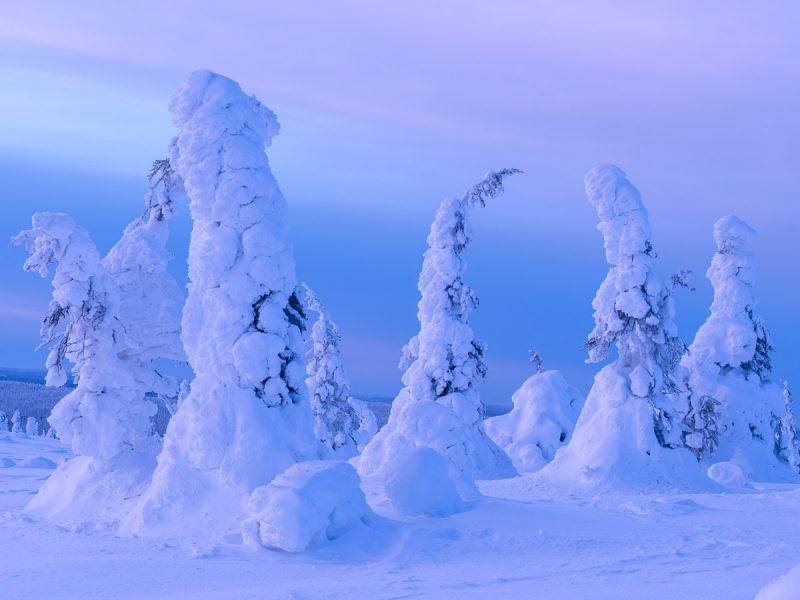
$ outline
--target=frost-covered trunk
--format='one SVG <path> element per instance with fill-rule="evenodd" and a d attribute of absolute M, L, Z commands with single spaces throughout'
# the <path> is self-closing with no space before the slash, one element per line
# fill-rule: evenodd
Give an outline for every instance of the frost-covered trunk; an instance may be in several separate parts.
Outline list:
<path fill-rule="evenodd" d="M 685 443 L 705 464 L 732 461 L 748 476 L 764 480 L 797 475 L 797 442 L 795 434 L 793 409 L 789 393 L 771 379 L 771 347 L 769 334 L 756 311 L 757 302 L 755 292 L 756 271 L 753 249 L 757 233 L 735 215 L 720 218 L 713 227 L 717 251 L 706 274 L 714 289 L 714 297 L 709 316 L 699 329 L 683 363 L 689 371 L 690 409 L 686 421 L 690 429 L 685 436 Z"/>
<path fill-rule="evenodd" d="M 378 430 L 374 415 L 365 403 L 352 397 L 350 393 L 350 384 L 345 372 L 339 347 L 341 338 L 338 329 L 326 310 L 310 288 L 304 285 L 305 304 L 319 316 L 312 327 L 307 355 L 306 380 L 311 406 L 315 419 L 315 431 L 318 439 L 338 457 L 349 458 L 358 453 Z"/>
<path fill-rule="evenodd" d="M 404 387 L 393 403 L 388 423 L 366 447 L 360 459 L 359 468 L 363 474 L 384 478 L 398 465 L 407 461 L 403 454 L 415 448 L 429 448 L 444 456 L 457 477 L 469 482 L 477 478 L 491 478 L 511 475 L 514 471 L 509 459 L 486 435 L 483 429 L 483 408 L 477 386 L 486 373 L 484 358 L 485 346 L 474 336 L 469 324 L 469 314 L 478 304 L 477 297 L 464 280 L 466 265 L 463 255 L 472 238 L 469 216 L 470 209 L 503 192 L 502 180 L 516 170 L 503 170 L 489 175 L 459 198 L 446 199 L 441 203 L 431 228 L 418 286 L 421 296 L 418 308 L 419 332 L 405 347 L 401 368 L 405 368 L 403 379 Z"/>
<path fill-rule="evenodd" d="M 137 531 L 201 525 L 188 515 L 203 510 L 202 527 L 229 526 L 241 516 L 249 491 L 268 482 L 295 462 L 318 456 L 318 448 L 305 389 L 302 333 L 306 318 L 296 294 L 293 254 L 287 238 L 286 204 L 270 169 L 264 149 L 279 129 L 275 115 L 253 97 L 245 95 L 235 82 L 207 70 L 189 74 L 174 95 L 169 109 L 179 131 L 171 160 L 189 198 L 193 225 L 189 254 L 189 293 L 182 320 L 184 347 L 196 378 L 168 427 L 152 484 L 126 527 Z"/>
<path fill-rule="evenodd" d="M 577 423 L 571 442 L 543 472 L 557 477 L 576 477 L 579 482 L 590 485 L 649 486 L 690 484 L 702 485 L 703 477 L 692 455 L 683 448 L 681 437 L 684 430 L 685 405 L 679 361 L 686 350 L 673 322 L 672 286 L 665 285 L 652 270 L 655 257 L 647 213 L 638 191 L 619 168 L 609 165 L 596 168 L 585 179 L 587 195 L 600 220 L 598 227 L 604 238 L 607 261 L 611 267 L 593 302 L 595 327 L 588 339 L 589 363 L 606 360 L 613 345 L 619 356 L 598 374 Z"/>

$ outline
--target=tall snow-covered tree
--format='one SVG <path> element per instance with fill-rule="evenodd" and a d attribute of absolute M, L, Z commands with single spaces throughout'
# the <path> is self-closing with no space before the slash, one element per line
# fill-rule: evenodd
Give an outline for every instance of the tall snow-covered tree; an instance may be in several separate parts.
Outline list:
<path fill-rule="evenodd" d="M 13 241 L 26 247 L 28 255 L 24 268 L 44 276 L 54 267 L 52 300 L 42 326 L 43 343 L 51 348 L 46 361 L 48 385 L 62 385 L 66 379 L 65 362 L 71 363 L 75 389 L 60 400 L 48 419 L 60 438 L 77 456 L 59 467 L 25 509 L 48 519 L 67 522 L 109 518 L 120 510 L 123 500 L 136 492 L 152 470 L 158 441 L 152 436 L 151 417 L 155 412 L 155 406 L 137 385 L 130 369 L 118 351 L 125 330 L 115 314 L 119 303 L 117 291 L 101 264 L 100 256 L 88 233 L 64 213 L 40 213 L 33 216 L 32 228 L 19 234 Z"/>
<path fill-rule="evenodd" d="M 503 179 L 517 171 L 513 168 L 490 173 L 479 183 L 469 188 L 462 197 L 446 199 L 441 203 L 430 230 L 418 285 L 421 296 L 418 306 L 419 332 L 404 348 L 402 362 L 404 387 L 393 402 L 388 423 L 372 440 L 361 455 L 359 468 L 365 475 L 384 477 L 405 451 L 419 447 L 427 447 L 443 455 L 455 471 L 466 480 L 506 476 L 514 473 L 509 459 L 485 434 L 482 424 L 484 413 L 477 386 L 486 374 L 485 345 L 475 337 L 469 325 L 469 315 L 478 304 L 477 296 L 464 280 L 466 265 L 464 254 L 472 240 L 469 212 L 503 192 Z"/>
<path fill-rule="evenodd" d="M 124 529 L 143 532 L 163 527 L 191 527 L 191 514 L 214 505 L 216 498 L 242 498 L 296 462 L 317 456 L 319 449 L 305 387 L 302 332 L 307 320 L 297 296 L 293 254 L 287 237 L 286 203 L 271 172 L 264 149 L 279 130 L 275 115 L 231 80 L 208 71 L 190 73 L 175 93 L 169 106 L 178 133 L 171 162 L 189 198 L 193 225 L 189 253 L 189 294 L 183 311 L 182 336 L 188 360 L 196 375 L 190 391 L 169 423 L 150 487 Z M 209 508 L 202 518 L 208 528 L 222 522 L 229 526 L 241 517 L 234 510 Z"/>
<path fill-rule="evenodd" d="M 318 317 L 311 329 L 307 359 L 307 383 L 311 407 L 315 418 L 315 431 L 319 440 L 339 456 L 349 457 L 359 452 L 378 430 L 374 415 L 365 403 L 352 397 L 350 393 L 350 384 L 345 372 L 339 347 L 341 337 L 338 329 L 325 308 L 310 288 L 304 284 L 303 291 L 305 303 L 311 311 L 316 312 Z"/>
<path fill-rule="evenodd" d="M 706 275 L 714 289 L 714 297 L 707 320 L 700 327 L 683 363 L 689 371 L 690 409 L 686 421 L 691 430 L 684 436 L 686 445 L 704 462 L 731 460 L 740 462 L 739 466 L 753 477 L 762 478 L 780 474 L 781 470 L 776 462 L 786 464 L 794 461 L 796 452 L 794 434 L 784 430 L 793 427 L 792 404 L 784 398 L 784 390 L 772 380 L 770 335 L 757 312 L 757 300 L 755 292 L 756 272 L 753 248 L 757 233 L 740 219 L 731 215 L 719 219 L 714 226 L 714 237 L 717 249 Z"/>
<path fill-rule="evenodd" d="M 678 483 L 681 476 L 700 482 L 701 474 L 692 456 L 682 446 L 683 421 L 686 411 L 679 362 L 686 349 L 673 322 L 672 286 L 661 282 L 654 270 L 655 253 L 651 241 L 651 230 L 647 213 L 638 191 L 619 168 L 607 164 L 590 171 L 585 181 L 587 195 L 600 220 L 598 227 L 604 238 L 606 255 L 610 268 L 593 301 L 595 326 L 587 341 L 588 362 L 600 362 L 607 358 L 612 347 L 616 348 L 617 358 L 597 375 L 578 421 L 570 444 L 544 471 L 555 475 L 576 474 L 579 480 L 591 485 L 653 485 Z"/>
<path fill-rule="evenodd" d="M 24 268 L 44 276 L 54 267 L 53 296 L 42 326 L 43 343 L 51 347 L 46 361 L 48 385 L 62 385 L 66 380 L 65 361 L 71 362 L 76 388 L 55 406 L 49 419 L 63 442 L 70 445 L 75 454 L 94 458 L 103 462 L 109 462 L 120 453 L 153 448 L 149 420 L 154 411 L 154 404 L 137 393 L 130 371 L 118 355 L 117 344 L 124 332 L 114 314 L 119 300 L 102 266 L 99 254 L 88 233 L 64 213 L 38 213 L 32 219 L 33 229 L 24 231 L 14 238 L 14 243 L 26 246 L 28 255 Z"/>
<path fill-rule="evenodd" d="M 179 395 L 179 385 L 174 376 L 167 375 L 160 366 L 159 361 L 182 362 L 186 360 L 180 336 L 180 323 L 184 296 L 167 268 L 172 256 L 167 246 L 170 232 L 169 223 L 176 210 L 176 199 L 183 194 L 182 183 L 168 159 L 156 161 L 149 175 L 144 212 L 127 226 L 122 236 L 101 262 L 116 290 L 119 300 L 114 314 L 120 325 L 121 334 L 117 341 L 118 352 L 131 370 L 142 393 L 154 392 L 171 407 Z"/>
<path fill-rule="evenodd" d="M 26 421 L 25 427 L 25 431 L 26 435 L 31 436 L 39 436 L 39 425 L 38 420 L 34 417 L 28 417 Z"/>
<path fill-rule="evenodd" d="M 8 418 L 5 412 L 1 411 L 0 412 L 0 432 L 8 432 L 9 430 L 9 423 Z"/>
<path fill-rule="evenodd" d="M 19 409 L 16 409 L 12 415 L 11 421 L 11 425 L 10 429 L 12 433 L 20 433 L 23 431 L 22 426 L 22 418 Z"/>

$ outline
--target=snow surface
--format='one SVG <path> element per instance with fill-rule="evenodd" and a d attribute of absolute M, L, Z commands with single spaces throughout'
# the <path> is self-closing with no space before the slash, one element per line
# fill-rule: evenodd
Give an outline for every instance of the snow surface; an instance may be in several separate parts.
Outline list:
<path fill-rule="evenodd" d="M 699 598 L 752 599 L 761 588 L 776 579 L 759 597 L 764 600 L 799 598 L 800 570 L 778 580 L 795 567 L 800 553 L 800 486 L 788 484 L 759 486 L 744 493 L 662 494 L 637 495 L 580 493 L 546 485 L 535 475 L 479 484 L 486 498 L 468 503 L 469 510 L 443 518 L 391 518 L 370 537 L 354 540 L 343 537 L 326 546 L 295 555 L 244 544 L 240 532 L 188 542 L 165 538 L 121 538 L 105 528 L 63 528 L 27 517 L 22 508 L 53 469 L 37 466 L 39 457 L 58 464 L 70 456 L 55 440 L 0 433 L 0 464 L 15 463 L 0 470 L 0 577 L 3 598 L 26 599 L 165 599 L 317 599 L 346 598 L 394 599 L 416 597 L 452 599 L 521 598 L 599 599 L 642 598 L 658 599 Z"/>

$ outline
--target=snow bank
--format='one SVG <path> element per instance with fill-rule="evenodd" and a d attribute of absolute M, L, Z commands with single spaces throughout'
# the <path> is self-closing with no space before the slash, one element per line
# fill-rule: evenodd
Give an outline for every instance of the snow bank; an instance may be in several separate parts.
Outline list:
<path fill-rule="evenodd" d="M 367 504 L 355 469 L 346 462 L 320 461 L 308 461 L 294 465 L 279 475 L 268 485 L 256 488 L 249 497 L 248 510 L 250 517 L 244 524 L 244 536 L 246 540 L 270 548 L 293 552 L 300 552 L 317 547 L 347 535 L 357 535 L 370 526 L 375 516 Z"/>
<path fill-rule="evenodd" d="M 568 384 L 560 372 L 551 370 L 532 375 L 512 396 L 513 408 L 509 413 L 485 420 L 484 427 L 490 438 L 509 455 L 515 468 L 521 472 L 535 472 L 553 459 L 557 450 L 569 441 L 583 403 L 583 398 L 578 390 Z"/>
<path fill-rule="evenodd" d="M 595 169 L 586 176 L 586 193 L 600 220 L 598 228 L 603 235 L 609 270 L 593 301 L 595 327 L 588 339 L 589 362 L 598 362 L 607 358 L 613 345 L 619 357 L 598 373 L 576 425 L 572 440 L 541 473 L 547 476 L 567 478 L 584 485 L 622 487 L 682 486 L 703 487 L 711 484 L 690 452 L 684 448 L 681 437 L 686 409 L 681 387 L 683 376 L 677 365 L 685 349 L 673 321 L 674 311 L 670 287 L 660 282 L 653 270 L 654 254 L 648 217 L 639 193 L 618 167 L 607 165 Z"/>
<path fill-rule="evenodd" d="M 450 462 L 464 479 L 500 477 L 515 474 L 510 461 L 483 431 L 483 407 L 476 384 L 485 376 L 484 345 L 476 339 L 469 325 L 469 314 L 477 305 L 477 297 L 463 279 L 466 269 L 463 253 L 470 243 L 472 235 L 469 219 L 470 209 L 501 193 L 503 178 L 516 170 L 506 170 L 486 176 L 483 181 L 468 189 L 462 198 L 445 199 L 441 204 L 430 230 L 418 285 L 421 297 L 418 307 L 419 332 L 405 347 L 401 368 L 406 368 L 402 380 L 405 386 L 394 401 L 388 422 L 365 448 L 358 462 L 360 473 L 380 479 L 397 469 L 395 462 L 410 448 L 427 447 L 437 451 Z"/>
<path fill-rule="evenodd" d="M 196 525 L 195 512 L 225 529 L 238 526 L 248 495 L 296 462 L 318 457 L 319 449 L 305 387 L 302 332 L 305 327 L 305 314 L 295 292 L 294 258 L 287 236 L 286 203 L 271 172 L 264 149 L 279 130 L 275 115 L 231 80 L 208 71 L 198 71 L 187 76 L 173 96 L 170 107 L 173 120 L 179 131 L 169 160 L 188 194 L 193 225 L 189 253 L 189 293 L 183 313 L 182 336 L 187 357 L 197 378 L 168 426 L 151 485 L 123 530 L 142 533 Z"/>

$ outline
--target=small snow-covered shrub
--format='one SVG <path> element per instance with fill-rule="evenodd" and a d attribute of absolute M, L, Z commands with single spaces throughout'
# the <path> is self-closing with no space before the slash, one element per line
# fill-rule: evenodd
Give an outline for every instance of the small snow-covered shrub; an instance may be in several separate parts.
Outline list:
<path fill-rule="evenodd" d="M 326 544 L 349 533 L 369 527 L 375 515 L 366 502 L 356 470 L 349 463 L 334 461 L 308 461 L 293 465 L 274 479 L 270 484 L 256 488 L 249 497 L 248 506 L 249 517 L 244 526 L 244 538 L 267 547 L 292 552 L 300 552 Z"/>
<path fill-rule="evenodd" d="M 322 443 L 342 459 L 352 457 L 363 448 L 377 431 L 377 423 L 373 414 L 365 404 L 350 395 L 350 384 L 345 372 L 339 346 L 341 339 L 338 329 L 331 319 L 327 311 L 308 285 L 303 285 L 306 305 L 319 316 L 312 327 L 307 354 L 306 381 L 308 388 L 311 407 L 315 418 L 315 433 Z"/>
<path fill-rule="evenodd" d="M 569 385 L 559 371 L 550 370 L 532 375 L 512 397 L 513 408 L 509 413 L 488 419 L 484 423 L 485 430 L 495 443 L 509 455 L 516 469 L 521 472 L 532 472 L 538 470 L 553 459 L 557 450 L 569 441 L 583 403 L 583 397 L 577 389 Z"/>
<path fill-rule="evenodd" d="M 26 421 L 25 430 L 26 435 L 31 436 L 39 436 L 39 423 L 35 417 L 28 417 Z"/>
<path fill-rule="evenodd" d="M 451 474 L 451 465 L 441 454 L 428 447 L 408 448 L 400 453 L 393 463 L 394 467 L 387 475 L 385 488 L 387 496 L 396 509 L 405 516 L 427 515 L 437 517 L 444 517 L 463 510 L 464 504 Z"/>
<path fill-rule="evenodd" d="M 707 474 L 711 480 L 727 488 L 739 489 L 749 487 L 749 479 L 748 475 L 739 464 L 730 461 L 716 462 L 707 468 Z"/>

